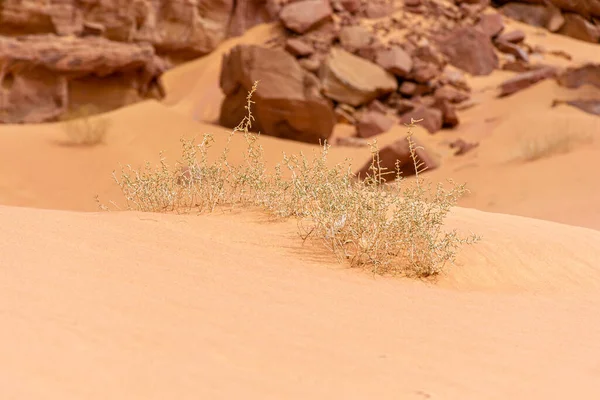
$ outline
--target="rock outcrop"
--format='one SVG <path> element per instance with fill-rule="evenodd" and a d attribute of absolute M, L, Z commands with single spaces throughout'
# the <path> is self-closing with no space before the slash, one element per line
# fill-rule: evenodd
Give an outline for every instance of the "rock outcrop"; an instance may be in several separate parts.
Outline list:
<path fill-rule="evenodd" d="M 274 0 L 197 0 L 183 1 L 161 0 L 1 0 L 0 6 L 0 122 L 29 123 L 55 120 L 65 112 L 80 105 L 77 99 L 90 98 L 85 94 L 93 91 L 96 102 L 106 109 L 117 108 L 148 97 L 161 97 L 160 76 L 169 65 L 207 54 L 228 37 L 240 34 L 256 24 L 273 20 L 277 16 L 273 12 Z M 97 90 L 103 87 L 111 90 Z"/>
<path fill-rule="evenodd" d="M 14 38 L 0 37 L 0 121 L 4 123 L 34 123 L 55 119 L 69 109 L 69 82 L 88 77 L 103 78 L 118 74 L 126 86 L 134 89 L 141 98 L 152 96 L 161 98 L 164 94 L 159 78 L 166 68 L 166 64 L 156 55 L 152 46 L 147 44 L 120 43 L 97 37 L 76 38 L 72 37 L 59 37 L 52 35 L 33 35 Z"/>

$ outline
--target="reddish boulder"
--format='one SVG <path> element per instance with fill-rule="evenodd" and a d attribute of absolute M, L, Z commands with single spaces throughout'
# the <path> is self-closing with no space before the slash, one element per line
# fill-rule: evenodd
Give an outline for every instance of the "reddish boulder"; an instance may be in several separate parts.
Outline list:
<path fill-rule="evenodd" d="M 504 53 L 513 55 L 516 60 L 521 60 L 527 63 L 529 59 L 527 52 L 517 45 L 513 43 L 498 39 L 494 43 L 498 50 Z"/>
<path fill-rule="evenodd" d="M 399 77 L 406 77 L 410 72 L 413 66 L 413 62 L 409 54 L 400 47 L 398 46 L 393 46 L 390 48 L 381 50 L 376 53 L 375 62 L 387 71 Z"/>
<path fill-rule="evenodd" d="M 435 98 L 439 100 L 448 101 L 452 103 L 459 103 L 465 101 L 470 98 L 469 94 L 452 86 L 448 85 L 444 85 L 435 90 L 435 95 L 434 93 Z"/>
<path fill-rule="evenodd" d="M 504 29 L 504 24 L 502 20 L 502 16 L 496 12 L 492 14 L 485 14 L 481 15 L 477 24 L 476 28 L 486 35 L 491 38 L 495 37 L 501 33 Z"/>
<path fill-rule="evenodd" d="M 401 139 L 383 148 L 379 152 L 379 157 L 380 165 L 383 169 L 383 172 L 393 172 L 382 176 L 387 181 L 393 181 L 396 177 L 395 173 L 397 166 L 401 176 L 406 177 L 411 176 L 416 174 L 415 167 L 415 161 L 419 165 L 423 166 L 419 169 L 432 170 L 439 166 L 435 159 L 428 154 L 419 141 L 412 137 L 411 140 L 415 150 L 415 160 L 413 160 L 410 151 L 408 138 Z M 371 165 L 371 159 L 356 173 L 360 179 L 364 179 L 368 176 L 372 176 Z"/>
<path fill-rule="evenodd" d="M 340 29 L 339 36 L 341 46 L 348 52 L 354 53 L 362 49 L 367 48 L 374 42 L 375 38 L 371 32 L 364 27 L 359 25 L 353 25 L 349 26 L 345 26 Z"/>
<path fill-rule="evenodd" d="M 556 76 L 557 70 L 553 67 L 545 67 L 522 73 L 503 82 L 500 86 L 500 90 L 499 97 L 507 96 L 531 86 L 543 80 Z"/>
<path fill-rule="evenodd" d="M 401 116 L 401 123 L 406 124 L 410 124 L 411 118 L 414 120 L 423 120 L 418 124 L 423 127 L 430 133 L 434 133 L 442 129 L 443 123 L 443 113 L 438 109 L 420 105 L 413 110 L 406 113 Z"/>
<path fill-rule="evenodd" d="M 446 55 L 450 64 L 467 72 L 473 75 L 488 75 L 499 66 L 499 61 L 490 38 L 474 28 L 468 27 L 455 30 L 447 36 L 439 41 L 439 48 L 442 53 Z"/>
<path fill-rule="evenodd" d="M 383 113 L 376 111 L 368 111 L 363 113 L 358 123 L 357 128 L 357 133 L 359 137 L 364 138 L 368 138 L 385 132 L 392 128 L 394 124 L 394 120 L 389 117 Z"/>
<path fill-rule="evenodd" d="M 497 41 L 501 41 L 515 44 L 523 42 L 525 38 L 525 33 L 521 30 L 514 30 L 509 32 L 503 33 L 497 37 Z"/>
<path fill-rule="evenodd" d="M 572 13 L 563 13 L 565 23 L 557 33 L 558 33 L 584 41 L 594 43 L 598 43 L 600 40 L 600 27 L 585 19 L 580 15 Z"/>
<path fill-rule="evenodd" d="M 285 46 L 285 50 L 291 54 L 298 57 L 303 57 L 308 56 L 314 53 L 314 49 L 312 45 L 301 39 L 297 38 L 287 38 Z"/>
<path fill-rule="evenodd" d="M 286 4 L 281 10 L 279 17 L 285 27 L 296 33 L 302 34 L 308 31 L 320 23 L 330 18 L 331 18 L 333 11 L 328 0 L 304 0 Z"/>
<path fill-rule="evenodd" d="M 340 48 L 334 47 L 329 53 L 320 71 L 323 88 L 323 92 L 326 96 L 339 102 L 349 104 L 356 107 L 369 102 L 382 95 L 394 92 L 397 88 L 397 81 L 394 76 L 377 65 L 352 54 Z"/>
<path fill-rule="evenodd" d="M 225 55 L 223 60 L 220 81 L 220 86 L 226 96 L 221 106 L 220 124 L 230 128 L 236 127 L 246 114 L 246 96 L 255 81 L 261 81 L 253 98 L 254 104 L 252 109 L 255 120 L 252 129 L 267 135 L 311 143 L 327 140 L 332 132 L 335 120 L 332 104 L 320 94 L 319 82 L 317 78 L 303 69 L 295 58 L 283 50 L 267 48 L 251 45 L 238 45 Z"/>
<path fill-rule="evenodd" d="M 560 85 L 569 88 L 577 88 L 583 85 L 592 85 L 600 88 L 600 64 L 588 63 L 581 66 L 568 68 L 558 76 L 557 80 Z"/>

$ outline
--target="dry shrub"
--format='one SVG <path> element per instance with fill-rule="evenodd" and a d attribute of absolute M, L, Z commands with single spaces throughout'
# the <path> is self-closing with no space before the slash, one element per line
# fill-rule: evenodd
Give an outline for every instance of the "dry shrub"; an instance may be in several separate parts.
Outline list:
<path fill-rule="evenodd" d="M 592 142 L 593 138 L 590 134 L 565 132 L 558 132 L 551 134 L 547 134 L 541 137 L 531 138 L 521 142 L 519 158 L 525 161 L 533 161 L 555 155 L 569 153 L 578 146 Z"/>
<path fill-rule="evenodd" d="M 73 145 L 84 146 L 91 146 L 100 144 L 104 142 L 107 133 L 110 127 L 110 122 L 108 119 L 93 115 L 98 114 L 97 108 L 92 105 L 80 106 L 76 111 L 71 111 L 62 116 L 63 128 L 69 143 Z"/>
<path fill-rule="evenodd" d="M 270 174 L 264 164 L 262 147 L 258 142 L 258 136 L 249 132 L 253 119 L 251 111 L 252 95 L 256 89 L 256 83 L 247 98 L 247 116 L 229 135 L 228 144 L 215 162 L 208 163 L 207 154 L 213 142 L 212 135 L 205 135 L 200 143 L 182 140 L 183 154 L 177 166 L 171 169 L 162 156 L 158 167 L 153 168 L 149 165 L 138 171 L 129 166 L 122 168 L 119 176 L 112 174 L 124 194 L 129 210 L 161 212 L 213 211 L 216 207 L 258 206 L 272 215 L 283 218 L 292 217 L 298 219 L 299 233 L 303 239 L 314 238 L 323 240 L 341 259 L 348 260 L 352 266 L 369 269 L 377 273 L 424 277 L 438 274 L 448 262 L 452 262 L 460 245 L 474 243 L 480 238 L 473 234 L 463 238 L 458 232 L 444 230 L 444 219 L 466 190 L 464 185 L 453 185 L 449 191 L 439 184 L 434 191 L 422 179 L 423 166 L 415 162 L 417 178 L 409 184 L 400 176 L 399 171 L 384 171 L 379 164 L 377 145 L 373 143 L 371 172 L 365 180 L 358 180 L 352 172 L 349 160 L 330 168 L 327 162 L 329 144 L 323 144 L 315 157 L 309 158 L 303 154 L 283 155 L 283 159 Z M 242 133 L 248 143 L 244 162 L 236 167 L 228 163 L 229 142 L 235 133 Z M 414 143 L 411 136 L 414 123 L 408 126 L 411 155 L 416 160 Z M 384 183 L 383 174 L 396 173 L 395 185 Z"/>

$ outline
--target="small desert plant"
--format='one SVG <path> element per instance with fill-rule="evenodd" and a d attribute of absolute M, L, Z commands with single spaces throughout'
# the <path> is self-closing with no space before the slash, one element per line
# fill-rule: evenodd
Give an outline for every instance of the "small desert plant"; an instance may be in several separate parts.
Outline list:
<path fill-rule="evenodd" d="M 70 144 L 84 146 L 90 146 L 99 144 L 104 142 L 107 133 L 110 127 L 110 120 L 100 117 L 92 117 L 99 112 L 93 105 L 84 105 L 75 110 L 66 113 L 60 118 L 63 124 L 63 128 Z"/>
<path fill-rule="evenodd" d="M 593 138 L 590 134 L 570 132 L 557 132 L 550 134 L 546 134 L 540 137 L 530 138 L 522 141 L 517 158 L 526 161 L 533 161 L 555 155 L 569 153 L 577 147 L 591 142 Z"/>
<path fill-rule="evenodd" d="M 199 144 L 182 139 L 183 155 L 176 168 L 170 169 L 162 155 L 158 167 L 152 168 L 148 163 L 141 171 L 128 166 L 122 168 L 120 175 L 113 174 L 125 197 L 128 209 L 144 211 L 165 212 L 213 211 L 216 207 L 231 207 L 239 205 L 258 206 L 272 215 L 283 218 L 292 217 L 298 220 L 299 233 L 304 240 L 312 237 L 323 240 L 332 251 L 355 267 L 366 268 L 381 274 L 398 274 L 422 277 L 439 274 L 447 262 L 452 262 L 460 245 L 474 243 L 480 238 L 474 234 L 462 238 L 457 232 L 444 230 L 444 219 L 466 190 L 464 185 L 453 185 L 449 191 L 440 185 L 434 190 L 422 180 L 423 165 L 417 162 L 416 151 L 412 137 L 413 121 L 409 126 L 408 140 L 416 171 L 416 178 L 411 182 L 405 182 L 397 166 L 396 171 L 385 171 L 380 165 L 376 141 L 372 146 L 371 173 L 363 181 L 355 178 L 349 160 L 330 168 L 327 162 L 329 147 L 327 143 L 322 144 L 319 153 L 309 157 L 303 154 L 283 155 L 283 160 L 270 173 L 265 164 L 258 136 L 249 132 L 253 119 L 251 111 L 252 95 L 256 89 L 256 83 L 247 98 L 247 116 L 230 134 L 224 150 L 215 162 L 209 163 L 207 155 L 213 141 L 212 135 L 205 135 Z M 228 162 L 229 144 L 236 133 L 242 133 L 248 144 L 243 164 L 234 166 Z M 386 184 L 382 176 L 391 173 L 396 175 L 395 184 Z"/>

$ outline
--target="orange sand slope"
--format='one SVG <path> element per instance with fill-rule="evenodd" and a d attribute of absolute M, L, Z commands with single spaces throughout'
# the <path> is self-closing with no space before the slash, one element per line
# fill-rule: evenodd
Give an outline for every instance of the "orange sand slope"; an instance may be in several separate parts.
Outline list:
<path fill-rule="evenodd" d="M 469 268 L 456 268 L 440 281 L 446 288 L 406 280 L 381 278 L 340 268 L 328 253 L 302 247 L 291 223 L 266 223 L 254 214 L 181 216 L 129 213 L 81 213 L 0 207 L 2 255 L 0 270 L 0 399 L 58 398 L 63 399 L 229 399 L 234 398 L 281 399 L 334 398 L 357 399 L 555 399 L 600 397 L 600 326 L 597 319 L 599 274 L 600 232 L 509 216 L 459 210 L 451 222 L 483 233 L 491 239 L 462 253 L 460 262 L 468 261 Z"/>

